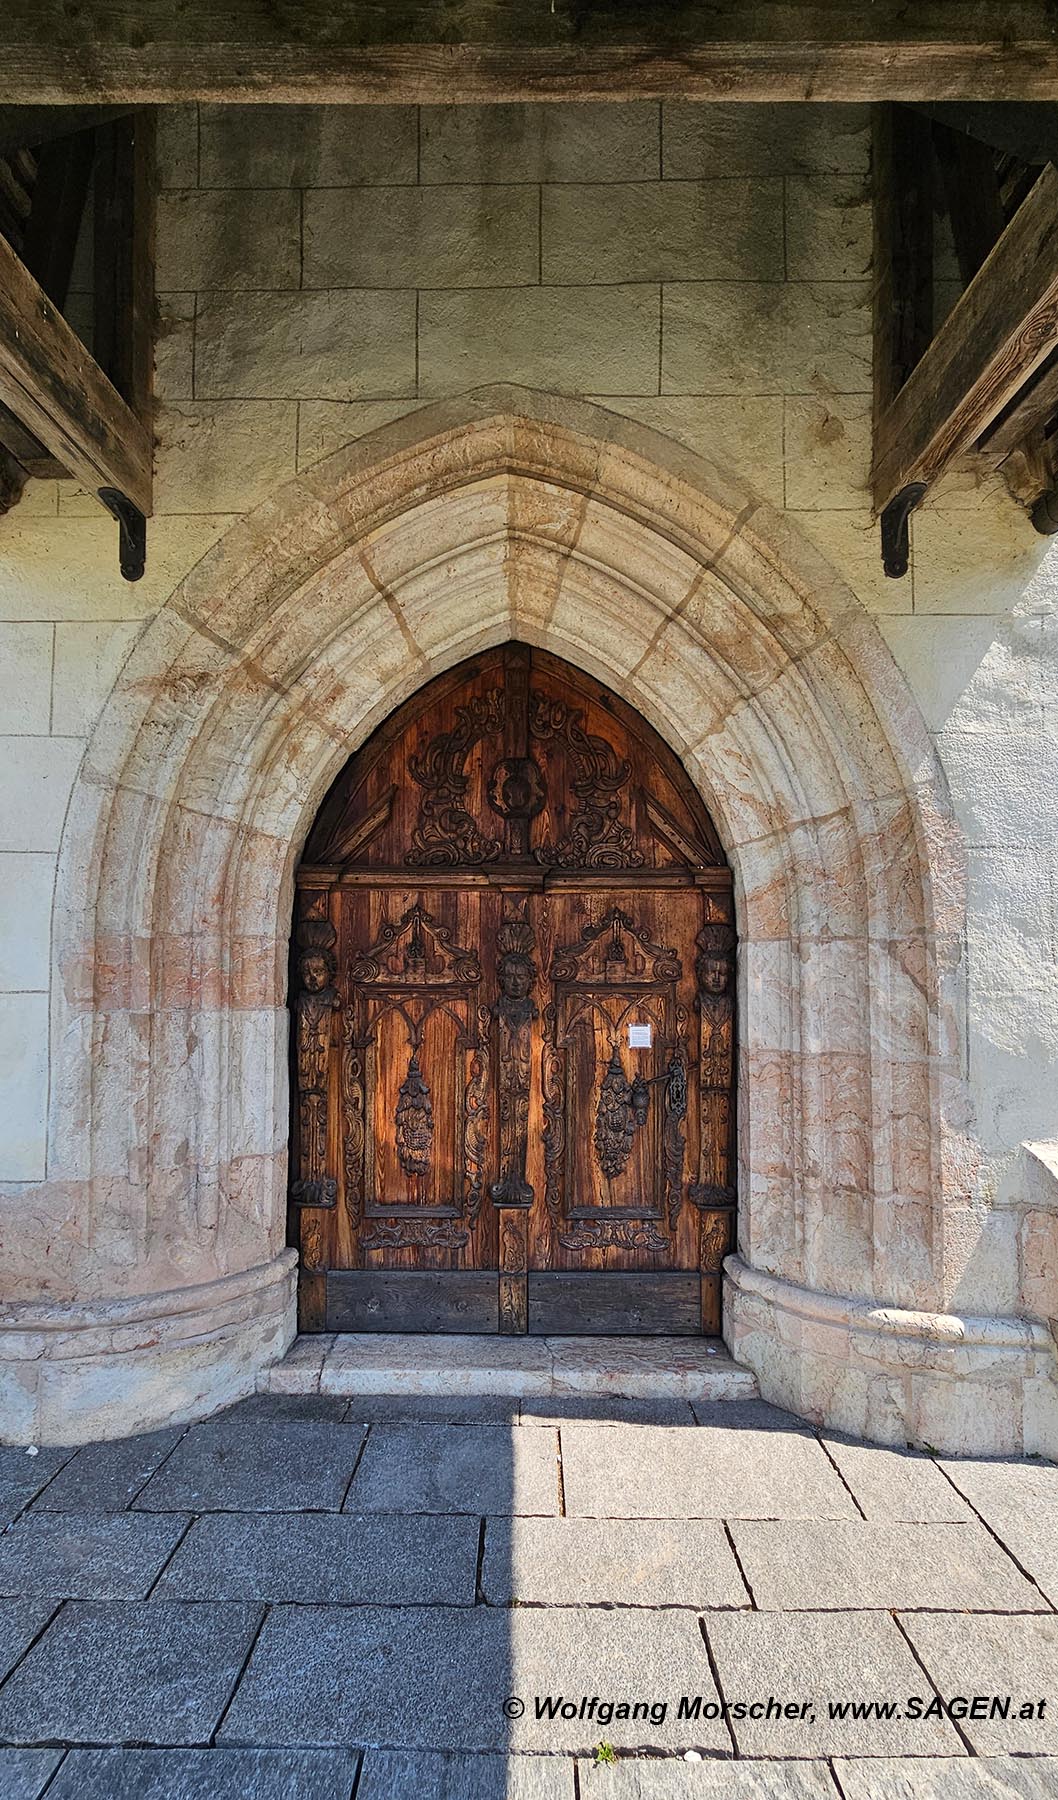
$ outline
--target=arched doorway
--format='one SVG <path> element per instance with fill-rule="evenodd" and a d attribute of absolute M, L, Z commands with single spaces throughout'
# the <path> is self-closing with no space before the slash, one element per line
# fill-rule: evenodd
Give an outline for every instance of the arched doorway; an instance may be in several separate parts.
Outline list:
<path fill-rule="evenodd" d="M 714 827 L 675 754 L 628 704 L 556 656 L 514 642 L 471 659 L 426 685 L 374 734 L 334 782 L 310 834 L 298 873 L 292 989 L 294 995 L 292 1235 L 300 1250 L 300 1329 L 566 1333 L 719 1333 L 722 1258 L 734 1243 L 734 937 L 731 874 Z"/>

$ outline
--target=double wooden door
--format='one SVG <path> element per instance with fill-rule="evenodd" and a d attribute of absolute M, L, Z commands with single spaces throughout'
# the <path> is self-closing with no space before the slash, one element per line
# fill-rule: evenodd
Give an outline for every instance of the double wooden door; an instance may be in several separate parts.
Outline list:
<path fill-rule="evenodd" d="M 527 646 L 506 645 L 429 684 L 351 761 L 323 805 L 299 871 L 293 967 L 295 1021 L 292 1228 L 301 1253 L 300 1320 L 302 1330 L 423 1330 L 582 1333 L 719 1331 L 720 1265 L 733 1240 L 733 930 L 730 874 L 712 826 L 678 761 L 641 718 L 585 675 Z"/>

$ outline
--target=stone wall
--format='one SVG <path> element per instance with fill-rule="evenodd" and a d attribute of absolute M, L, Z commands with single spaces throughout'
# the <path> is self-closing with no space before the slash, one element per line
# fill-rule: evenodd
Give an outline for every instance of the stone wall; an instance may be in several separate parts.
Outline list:
<path fill-rule="evenodd" d="M 866 497 L 870 402 L 870 223 L 867 113 L 860 108 L 639 105 L 606 107 L 173 109 L 162 117 L 157 262 L 161 301 L 157 485 L 144 582 L 120 582 L 113 523 L 69 484 L 34 483 L 0 530 L 0 1292 L 24 1296 L 27 1255 L 42 1295 L 51 1292 L 46 1224 L 35 1226 L 35 1196 L 52 1171 L 47 1126 L 58 1046 L 48 1056 L 50 912 L 58 849 L 71 788 L 97 714 L 144 623 L 234 520 L 336 448 L 427 403 L 497 380 L 588 398 L 697 450 L 791 517 L 876 618 L 933 734 L 968 845 L 970 926 L 956 969 L 968 1100 L 960 1127 L 970 1147 L 960 1201 L 944 1211 L 946 1304 L 969 1314 L 1053 1316 L 1046 1298 L 1053 1262 L 1022 1143 L 1057 1137 L 1058 962 L 1054 796 L 1058 788 L 1057 561 L 993 475 L 968 463 L 939 487 L 914 523 L 912 573 L 903 583 L 884 581 Z"/>

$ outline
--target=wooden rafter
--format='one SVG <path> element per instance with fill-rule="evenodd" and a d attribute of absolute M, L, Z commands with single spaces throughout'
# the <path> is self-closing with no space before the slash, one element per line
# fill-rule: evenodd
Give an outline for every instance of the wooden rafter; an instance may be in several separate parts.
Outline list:
<path fill-rule="evenodd" d="M 910 488 L 935 480 L 960 452 L 977 442 L 1058 343 L 1058 170 L 1047 166 L 925 352 L 876 423 L 872 482 L 875 508 L 880 514 Z"/>
<path fill-rule="evenodd" d="M 94 494 L 102 488 L 119 490 L 144 514 L 151 512 L 151 435 L 105 376 L 61 314 L 7 243 L 0 238 L 0 398 L 29 430 Z"/>
<path fill-rule="evenodd" d="M 406 0 L 399 6 L 373 0 L 303 0 L 291 10 L 264 0 L 139 0 L 84 0 L 75 8 L 59 0 L 8 0 L 0 29 L 5 99 L 13 104 L 111 103 L 143 105 L 197 99 L 221 101 L 420 102 L 691 97 L 717 100 L 1052 100 L 1058 96 L 1058 38 L 1050 0 L 873 0 L 869 6 L 848 5 L 848 0 L 719 0 L 690 4 L 641 0 L 593 4 L 588 0 Z"/>

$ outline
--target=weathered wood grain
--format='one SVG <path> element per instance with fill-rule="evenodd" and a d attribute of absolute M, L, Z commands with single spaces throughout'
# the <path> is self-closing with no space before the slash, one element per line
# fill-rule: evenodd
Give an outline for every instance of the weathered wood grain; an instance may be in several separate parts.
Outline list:
<path fill-rule="evenodd" d="M 1058 170 L 1049 164 L 891 404 L 877 422 L 872 480 L 875 509 L 880 512 L 909 482 L 935 480 L 958 453 L 976 441 L 1058 343 Z"/>
<path fill-rule="evenodd" d="M 694 97 L 705 99 L 1051 100 L 1058 96 L 1058 54 L 1052 10 L 1044 0 L 873 0 L 869 7 L 849 6 L 845 0 L 714 0 L 714 4 L 653 4 L 651 0 L 628 0 L 620 6 L 585 6 L 578 0 L 401 0 L 304 0 L 293 15 L 262 0 L 236 0 L 219 10 L 203 0 L 89 0 L 75 8 L 56 0 L 8 0 L 2 31 L 5 100 L 12 104 L 96 103 L 163 104 L 177 100 L 423 102 Z"/>

